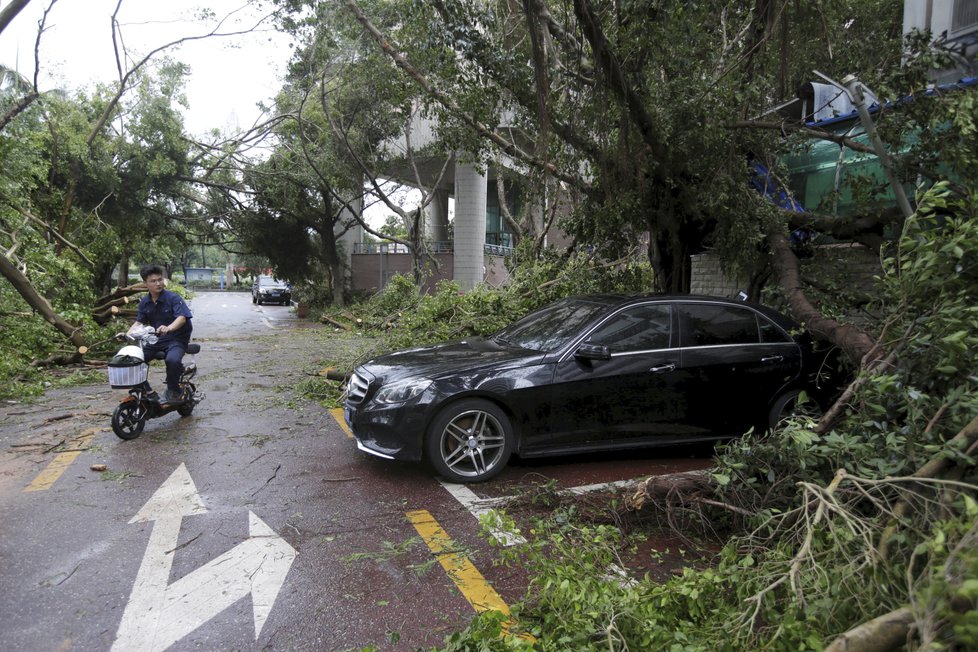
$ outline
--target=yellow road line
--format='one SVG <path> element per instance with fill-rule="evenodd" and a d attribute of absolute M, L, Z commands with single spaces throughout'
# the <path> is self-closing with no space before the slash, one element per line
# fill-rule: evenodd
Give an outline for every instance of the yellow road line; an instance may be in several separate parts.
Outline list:
<path fill-rule="evenodd" d="M 81 454 L 82 450 L 74 450 L 58 454 L 30 484 L 24 488 L 23 492 L 43 491 L 49 489 L 63 474 L 75 459 Z M 80 449 L 86 447 L 100 428 L 92 428 L 82 432 L 73 442 L 74 447 Z"/>
<path fill-rule="evenodd" d="M 509 607 L 470 561 L 460 552 L 445 531 L 427 510 L 416 510 L 405 514 L 465 598 L 477 612 L 496 611 L 508 616 L 510 612 Z M 523 634 L 519 637 L 533 642 L 535 638 L 528 634 Z M 509 634 L 509 623 L 503 625 L 503 634 Z"/>
<path fill-rule="evenodd" d="M 343 408 L 331 408 L 329 411 L 340 427 L 346 434 L 347 438 L 353 438 L 353 434 L 345 420 Z"/>

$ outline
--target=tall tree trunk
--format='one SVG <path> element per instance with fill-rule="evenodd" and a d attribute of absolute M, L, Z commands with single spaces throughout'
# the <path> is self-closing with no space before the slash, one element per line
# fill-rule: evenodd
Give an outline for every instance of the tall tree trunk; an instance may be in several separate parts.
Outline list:
<path fill-rule="evenodd" d="M 129 283 L 128 279 L 129 275 L 130 260 L 128 253 L 124 253 L 119 263 L 119 272 L 117 280 L 117 287 L 126 287 Z"/>
<path fill-rule="evenodd" d="M 48 300 L 39 293 L 29 280 L 6 256 L 0 255 L 0 272 L 33 309 L 60 332 L 66 336 L 77 349 L 72 359 L 79 359 L 87 349 L 86 342 L 80 328 L 71 324 L 61 317 L 53 308 Z"/>

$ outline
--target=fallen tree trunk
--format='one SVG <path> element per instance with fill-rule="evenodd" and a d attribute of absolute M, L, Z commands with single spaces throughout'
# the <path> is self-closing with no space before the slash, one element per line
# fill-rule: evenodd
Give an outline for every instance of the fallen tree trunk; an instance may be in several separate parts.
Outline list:
<path fill-rule="evenodd" d="M 831 342 L 840 348 L 854 364 L 861 366 L 885 354 L 876 347 L 873 338 L 856 326 L 824 317 L 810 302 L 804 292 L 800 272 L 800 265 L 785 236 L 780 230 L 771 230 L 766 239 L 773 254 L 775 267 L 780 282 L 795 318 L 814 334 Z"/>
<path fill-rule="evenodd" d="M 87 342 L 82 333 L 82 328 L 75 326 L 67 321 L 56 312 L 48 300 L 37 291 L 25 274 L 18 269 L 6 256 L 0 254 L 0 272 L 33 309 L 37 311 L 43 318 L 65 336 L 76 348 L 76 352 L 69 359 L 74 362 L 78 361 L 87 349 Z"/>
<path fill-rule="evenodd" d="M 352 328 L 351 326 L 338 321 L 333 319 L 326 315 L 321 315 L 320 320 L 324 323 L 329 324 L 346 331 L 350 331 Z"/>
<path fill-rule="evenodd" d="M 59 354 L 53 355 L 45 359 L 31 361 L 31 366 L 35 367 L 56 366 L 64 366 L 74 364 L 80 364 L 85 362 L 81 359 L 88 351 L 88 347 L 82 346 L 73 353 L 69 354 Z"/>
<path fill-rule="evenodd" d="M 883 615 L 859 625 L 840 635 L 826 648 L 824 652 L 888 652 L 892 650 L 903 649 L 914 623 L 914 616 L 912 611 L 908 606 Z"/>
<path fill-rule="evenodd" d="M 135 320 L 137 313 L 136 309 L 122 309 L 117 306 L 110 306 L 106 309 L 93 313 L 93 318 L 98 324 L 103 326 L 114 317 L 125 319 L 131 321 Z"/>
<path fill-rule="evenodd" d="M 140 293 L 147 292 L 148 288 L 145 283 L 140 282 L 127 287 L 118 287 L 111 293 L 97 299 L 95 303 L 96 306 L 111 305 L 113 301 Z"/>
<path fill-rule="evenodd" d="M 117 306 L 121 306 L 130 303 L 130 299 L 129 296 L 123 296 L 118 298 L 112 299 L 101 303 L 96 306 L 99 308 L 103 308 Z"/>
<path fill-rule="evenodd" d="M 706 494 L 712 497 L 714 493 L 711 479 L 707 473 L 699 471 L 651 476 L 639 484 L 625 503 L 627 508 L 634 511 L 640 511 L 647 502 L 662 501 L 678 495 L 684 500 L 688 500 L 692 496 L 698 494 Z"/>

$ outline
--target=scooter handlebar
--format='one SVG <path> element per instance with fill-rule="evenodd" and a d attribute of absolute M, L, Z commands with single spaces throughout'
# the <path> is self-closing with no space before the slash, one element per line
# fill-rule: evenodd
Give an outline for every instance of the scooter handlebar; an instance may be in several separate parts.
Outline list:
<path fill-rule="evenodd" d="M 150 344 L 154 344 L 159 340 L 153 327 L 147 326 L 132 332 L 122 332 L 118 333 L 114 336 L 117 340 L 133 342 L 142 342 Z"/>

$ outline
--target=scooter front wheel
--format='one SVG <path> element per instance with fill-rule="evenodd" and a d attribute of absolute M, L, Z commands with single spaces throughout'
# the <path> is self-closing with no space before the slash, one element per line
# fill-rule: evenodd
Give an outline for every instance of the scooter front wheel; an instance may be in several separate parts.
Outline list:
<path fill-rule="evenodd" d="M 138 402 L 134 401 L 119 404 L 115 409 L 112 416 L 112 428 L 115 434 L 120 438 L 126 440 L 131 440 L 136 438 L 140 435 L 144 428 L 146 419 L 145 410 L 141 409 Z"/>

